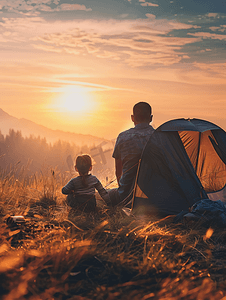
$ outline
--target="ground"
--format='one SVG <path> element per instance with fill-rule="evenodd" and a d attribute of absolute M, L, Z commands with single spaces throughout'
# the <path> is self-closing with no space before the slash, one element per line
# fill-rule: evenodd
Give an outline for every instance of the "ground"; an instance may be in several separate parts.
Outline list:
<path fill-rule="evenodd" d="M 119 208 L 109 209 L 101 205 L 97 214 L 75 214 L 66 212 L 62 219 L 62 211 L 66 207 L 55 205 L 40 205 L 32 206 L 24 222 L 16 224 L 6 222 L 8 216 L 2 216 L 1 225 L 1 243 L 0 250 L 1 268 L 1 299 L 126 299 L 223 299 L 226 295 L 225 281 L 226 277 L 225 264 L 226 242 L 226 232 L 224 228 L 209 228 L 197 222 L 189 224 L 180 223 L 175 224 L 172 216 L 159 220 L 144 219 L 140 217 L 128 216 Z M 32 209 L 34 213 L 33 216 L 28 217 Z"/>

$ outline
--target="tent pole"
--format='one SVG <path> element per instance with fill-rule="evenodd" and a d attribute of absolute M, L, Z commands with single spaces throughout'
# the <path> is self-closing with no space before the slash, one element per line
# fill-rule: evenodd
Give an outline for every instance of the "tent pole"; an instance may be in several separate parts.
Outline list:
<path fill-rule="evenodd" d="M 197 159 L 196 162 L 195 171 L 198 177 L 199 177 L 197 173 L 199 158 L 200 154 L 201 142 L 201 132 L 199 132 L 199 136 L 198 147 Z M 201 199 L 205 198 L 204 197 L 203 193 L 204 189 L 202 185 L 201 187 L 200 192 Z"/>
<path fill-rule="evenodd" d="M 199 137 L 198 146 L 198 150 L 196 164 L 195 169 L 197 175 L 197 171 L 199 159 L 200 150 L 201 142 L 201 132 L 199 132 Z"/>
<path fill-rule="evenodd" d="M 137 184 L 138 175 L 140 167 L 141 161 L 141 159 L 139 159 L 139 161 L 137 171 L 135 182 L 134 186 L 133 195 L 131 207 L 131 212 L 133 209 L 134 204 L 135 192 Z"/>

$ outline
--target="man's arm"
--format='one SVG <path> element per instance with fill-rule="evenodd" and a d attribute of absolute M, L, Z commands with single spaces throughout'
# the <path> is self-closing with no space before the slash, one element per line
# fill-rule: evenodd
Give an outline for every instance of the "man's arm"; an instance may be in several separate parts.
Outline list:
<path fill-rule="evenodd" d="M 119 186 L 119 181 L 122 175 L 122 161 L 119 159 L 115 159 L 115 172 L 118 184 Z"/>

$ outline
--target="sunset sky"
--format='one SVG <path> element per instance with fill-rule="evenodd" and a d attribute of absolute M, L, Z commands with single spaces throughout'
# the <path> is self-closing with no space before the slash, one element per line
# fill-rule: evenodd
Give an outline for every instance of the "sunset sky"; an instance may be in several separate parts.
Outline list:
<path fill-rule="evenodd" d="M 226 129 L 226 0 L 54 0 L 0 0 L 0 107 L 8 113 L 18 118 L 25 118 L 50 128 L 79 133 L 89 134 L 112 139 L 121 131 L 133 126 L 130 117 L 133 105 L 139 101 L 147 101 L 152 105 L 154 117 L 153 122 L 155 127 L 170 119 L 179 118 L 199 118 L 211 121 Z"/>

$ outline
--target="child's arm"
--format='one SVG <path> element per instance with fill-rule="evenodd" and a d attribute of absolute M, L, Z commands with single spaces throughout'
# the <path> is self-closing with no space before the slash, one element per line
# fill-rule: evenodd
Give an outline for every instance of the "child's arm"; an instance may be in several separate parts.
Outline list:
<path fill-rule="evenodd" d="M 95 187 L 102 198 L 106 203 L 108 205 L 110 205 L 111 202 L 107 191 L 106 190 L 102 185 L 100 181 L 97 178 L 97 182 L 95 186 Z"/>
<path fill-rule="evenodd" d="M 72 178 L 62 189 L 62 194 L 69 195 L 67 194 L 72 194 L 74 191 L 74 183 Z"/>

